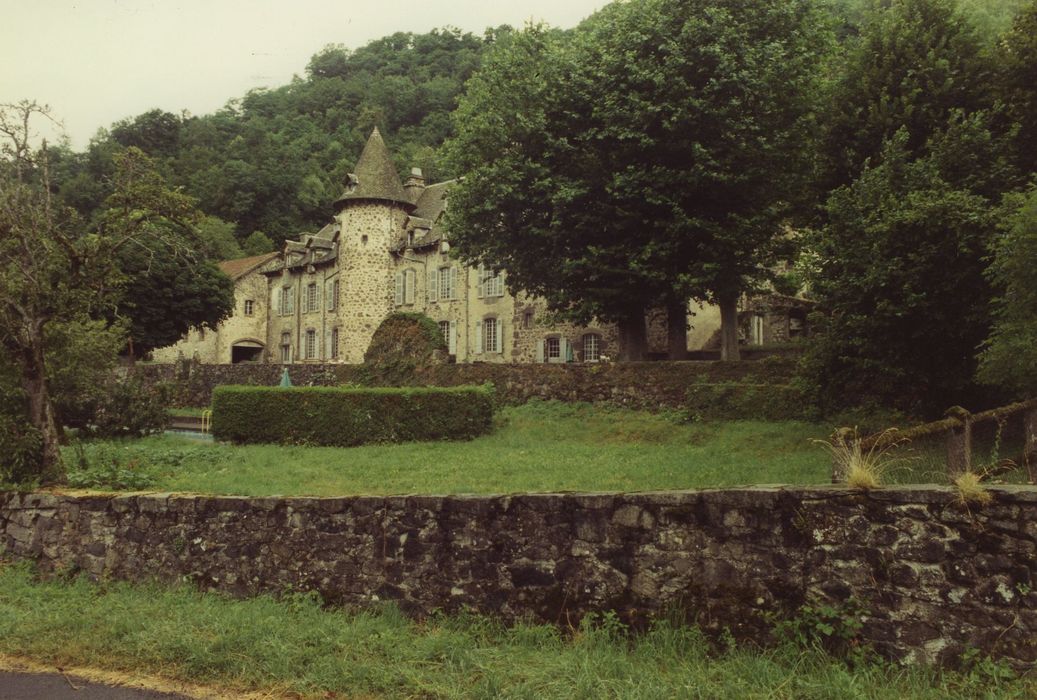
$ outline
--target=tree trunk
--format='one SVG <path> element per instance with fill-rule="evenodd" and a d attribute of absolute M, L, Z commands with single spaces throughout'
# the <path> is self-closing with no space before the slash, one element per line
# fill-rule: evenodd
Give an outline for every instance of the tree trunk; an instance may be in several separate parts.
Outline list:
<path fill-rule="evenodd" d="M 22 354 L 22 385 L 28 399 L 30 423 L 40 432 L 42 445 L 41 463 L 39 476 L 41 485 L 65 483 L 66 475 L 59 448 L 60 443 L 54 409 L 49 394 L 43 348 L 42 330 L 37 329 L 28 346 Z"/>
<path fill-rule="evenodd" d="M 669 300 L 667 304 L 667 321 L 668 359 L 673 360 L 686 360 L 688 356 L 687 339 L 688 326 L 687 321 L 687 303 L 680 300 Z"/>
<path fill-rule="evenodd" d="M 740 352 L 738 338 L 738 312 L 737 307 L 738 295 L 733 295 L 718 299 L 721 315 L 721 361 L 740 361 Z"/>
<path fill-rule="evenodd" d="M 618 323 L 619 343 L 619 361 L 642 361 L 644 357 L 647 340 L 645 321 L 643 313 L 632 318 L 624 319 Z"/>

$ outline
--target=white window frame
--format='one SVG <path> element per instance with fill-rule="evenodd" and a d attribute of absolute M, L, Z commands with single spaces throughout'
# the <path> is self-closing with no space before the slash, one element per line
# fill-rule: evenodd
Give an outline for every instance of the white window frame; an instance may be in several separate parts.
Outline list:
<path fill-rule="evenodd" d="M 254 315 L 254 300 L 250 299 L 245 299 L 243 306 L 243 312 L 246 317 L 250 317 Z"/>
<path fill-rule="evenodd" d="M 291 335 L 288 331 L 281 334 L 281 359 L 282 363 L 290 363 L 292 360 L 292 354 Z"/>
<path fill-rule="evenodd" d="M 318 359 L 317 352 L 317 333 L 315 329 L 307 329 L 304 338 L 304 359 L 311 360 Z"/>
<path fill-rule="evenodd" d="M 482 343 L 483 353 L 501 354 L 503 352 L 502 341 L 502 325 L 497 317 L 487 317 L 483 319 L 482 328 L 483 339 Z"/>
<path fill-rule="evenodd" d="M 500 297 L 504 296 L 504 288 L 502 271 L 496 270 L 489 270 L 480 264 L 478 271 L 478 295 L 480 298 L 485 297 Z"/>
<path fill-rule="evenodd" d="M 440 267 L 438 271 L 439 283 L 438 295 L 439 299 L 444 301 L 456 299 L 456 289 L 457 267 L 453 265 Z"/>
<path fill-rule="evenodd" d="M 591 332 L 583 335 L 582 342 L 583 361 L 592 363 L 600 361 L 602 344 L 602 338 L 600 334 Z"/>
<path fill-rule="evenodd" d="M 556 362 L 561 361 L 561 338 L 558 336 L 551 336 L 545 339 L 545 361 L 550 362 L 554 361 Z M 555 345 L 556 354 L 552 354 L 552 345 Z"/>
<path fill-rule="evenodd" d="M 304 312 L 314 312 L 319 310 L 318 295 L 318 286 L 316 282 L 310 282 L 306 288 L 306 295 L 304 307 Z"/>

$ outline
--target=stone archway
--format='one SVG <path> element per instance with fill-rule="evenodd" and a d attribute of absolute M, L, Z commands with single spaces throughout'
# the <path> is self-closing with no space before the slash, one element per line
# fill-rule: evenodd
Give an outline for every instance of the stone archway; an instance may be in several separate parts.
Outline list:
<path fill-rule="evenodd" d="M 264 344 L 258 340 L 250 339 L 244 339 L 233 342 L 231 346 L 231 363 L 236 364 L 246 362 L 258 362 L 262 361 L 263 352 L 265 348 Z"/>

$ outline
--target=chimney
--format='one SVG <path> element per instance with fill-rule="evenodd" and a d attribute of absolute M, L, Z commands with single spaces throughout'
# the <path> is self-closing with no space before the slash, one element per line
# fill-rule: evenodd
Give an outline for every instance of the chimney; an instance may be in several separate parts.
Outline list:
<path fill-rule="evenodd" d="M 409 192 L 414 188 L 423 189 L 425 186 L 425 180 L 421 168 L 416 167 L 412 167 L 409 176 L 404 184 L 404 188 Z"/>

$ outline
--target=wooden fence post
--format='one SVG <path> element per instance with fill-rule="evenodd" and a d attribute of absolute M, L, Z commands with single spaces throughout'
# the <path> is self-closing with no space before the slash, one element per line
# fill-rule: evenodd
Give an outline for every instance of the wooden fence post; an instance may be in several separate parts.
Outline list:
<path fill-rule="evenodd" d="M 947 411 L 948 416 L 958 421 L 957 425 L 948 430 L 946 441 L 947 461 L 947 471 L 948 479 L 952 482 L 959 476 L 971 470 L 972 444 L 972 416 L 968 411 L 960 407 L 955 407 Z"/>
<path fill-rule="evenodd" d="M 1023 461 L 1028 474 L 1028 479 L 1031 484 L 1037 483 L 1037 408 L 1025 412 L 1023 418 L 1024 432 L 1025 438 L 1023 452 Z"/>

